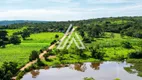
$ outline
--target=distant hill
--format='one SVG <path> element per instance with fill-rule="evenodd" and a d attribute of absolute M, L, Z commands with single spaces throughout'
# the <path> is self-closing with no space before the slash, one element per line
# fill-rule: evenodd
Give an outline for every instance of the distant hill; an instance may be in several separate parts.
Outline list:
<path fill-rule="evenodd" d="M 46 22 L 50 22 L 48 21 L 38 21 L 26 20 L 12 20 L 8 21 L 10 20 L 6 20 L 4 21 L 0 21 L 0 25 L 8 25 L 18 23 L 33 22 L 33 23 Z"/>

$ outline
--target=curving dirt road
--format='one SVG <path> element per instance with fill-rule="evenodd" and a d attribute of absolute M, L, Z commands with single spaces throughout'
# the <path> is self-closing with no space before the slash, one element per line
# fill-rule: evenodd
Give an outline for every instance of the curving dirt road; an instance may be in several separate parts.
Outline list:
<path fill-rule="evenodd" d="M 27 68 L 31 66 L 31 65 L 36 63 L 37 61 L 38 60 L 33 60 L 33 61 L 28 63 L 23 67 L 19 70 L 22 71 L 23 71 Z M 73 28 L 71 32 L 71 33 L 67 33 L 59 40 L 62 41 L 67 37 L 65 36 L 68 36 L 70 34 L 72 34 L 72 32 L 77 28 Z M 43 51 L 43 53 L 40 53 L 39 58 L 42 60 L 44 60 L 44 54 L 45 54 L 49 53 L 47 51 Z M 52 45 L 48 48 L 48 50 L 52 50 L 56 45 L 56 43 Z M 49 56 L 49 58 L 56 58 L 56 56 Z"/>

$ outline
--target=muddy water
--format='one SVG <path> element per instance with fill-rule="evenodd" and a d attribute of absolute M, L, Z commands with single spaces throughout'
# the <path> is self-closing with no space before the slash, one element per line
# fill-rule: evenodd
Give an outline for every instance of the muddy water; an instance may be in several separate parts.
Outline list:
<path fill-rule="evenodd" d="M 113 79 L 118 78 L 122 80 L 142 80 L 142 77 L 137 76 L 137 73 L 135 73 L 131 74 L 124 70 L 124 67 L 128 67 L 132 64 L 128 64 L 125 62 L 104 62 L 100 63 L 81 63 L 71 64 L 66 67 L 63 66 L 63 65 L 59 67 L 54 67 L 56 68 L 50 67 L 52 68 L 45 67 L 45 69 L 35 70 L 32 71 L 28 73 L 23 76 L 22 80 L 83 80 L 84 77 L 92 77 L 96 80 L 115 80 Z"/>

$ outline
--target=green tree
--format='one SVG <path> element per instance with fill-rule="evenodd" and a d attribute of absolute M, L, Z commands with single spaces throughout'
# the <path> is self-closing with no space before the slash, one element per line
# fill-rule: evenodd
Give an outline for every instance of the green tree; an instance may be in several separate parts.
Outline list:
<path fill-rule="evenodd" d="M 104 56 L 104 53 L 99 51 L 100 50 L 96 48 L 92 48 L 91 50 L 91 54 L 93 58 L 102 60 Z"/>
<path fill-rule="evenodd" d="M 88 32 L 88 36 L 93 37 L 97 37 L 95 38 L 102 37 L 104 33 L 102 26 L 98 25 L 91 25 L 90 27 L 89 25 Z"/>
<path fill-rule="evenodd" d="M 0 46 L 1 48 L 4 44 L 4 42 L 1 38 L 0 40 Z"/>
<path fill-rule="evenodd" d="M 12 71 L 9 71 L 4 75 L 3 80 L 11 80 L 11 79 L 13 75 L 11 72 Z"/>
<path fill-rule="evenodd" d="M 2 80 L 5 74 L 5 72 L 3 68 L 0 68 L 0 80 Z"/>
<path fill-rule="evenodd" d="M 80 34 L 83 38 L 85 35 L 84 31 L 81 30 L 80 33 Z"/>
<path fill-rule="evenodd" d="M 55 38 L 59 38 L 59 34 L 58 36 L 56 33 Z"/>
<path fill-rule="evenodd" d="M 23 31 L 21 35 L 24 40 L 28 37 L 30 37 L 30 32 L 26 29 L 24 30 Z"/>
<path fill-rule="evenodd" d="M 7 37 L 7 31 L 0 31 L 0 47 L 1 47 L 5 48 L 5 45 L 8 44 L 9 41 Z"/>
<path fill-rule="evenodd" d="M 30 61 L 38 59 L 39 57 L 38 51 L 33 50 L 29 58 Z"/>
<path fill-rule="evenodd" d="M 13 35 L 10 39 L 10 43 L 14 44 L 14 45 L 22 43 L 21 42 L 21 41 L 20 37 L 16 36 L 18 35 Z"/>
<path fill-rule="evenodd" d="M 11 77 L 17 73 L 18 71 L 17 65 L 18 67 L 17 63 L 13 62 L 4 62 L 1 68 L 0 69 L 0 80 L 11 80 Z"/>
<path fill-rule="evenodd" d="M 3 39 L 7 36 L 7 31 L 0 31 L 0 39 L 4 40 Z"/>

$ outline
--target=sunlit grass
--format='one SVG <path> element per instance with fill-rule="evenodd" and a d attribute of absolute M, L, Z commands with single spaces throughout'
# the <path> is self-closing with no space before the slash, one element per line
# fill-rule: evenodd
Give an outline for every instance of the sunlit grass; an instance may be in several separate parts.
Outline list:
<path fill-rule="evenodd" d="M 28 40 L 24 40 L 23 43 L 31 43 L 29 42 L 36 43 L 47 43 L 52 41 L 55 40 L 55 36 L 56 34 L 60 36 L 59 37 L 58 39 L 60 39 L 63 35 L 63 33 L 55 32 L 42 32 L 44 33 L 32 34 L 31 34 L 29 38 L 26 39 Z"/>
<path fill-rule="evenodd" d="M 11 44 L 6 46 L 6 48 L 0 48 L 0 67 L 2 63 L 6 61 L 6 62 L 13 61 L 11 62 L 16 62 L 20 65 L 19 66 L 23 65 L 28 62 L 29 58 L 29 54 L 30 55 L 32 50 L 36 50 L 38 51 L 42 48 L 49 46 L 50 46 L 50 44 L 54 39 L 55 41 L 55 35 L 58 34 L 60 37 L 61 38 L 63 34 L 63 33 L 55 33 L 57 32 L 53 33 L 46 32 L 44 33 L 32 34 L 31 37 L 27 38 L 30 40 L 26 40 L 22 41 L 23 42 L 19 45 L 13 45 Z"/>

